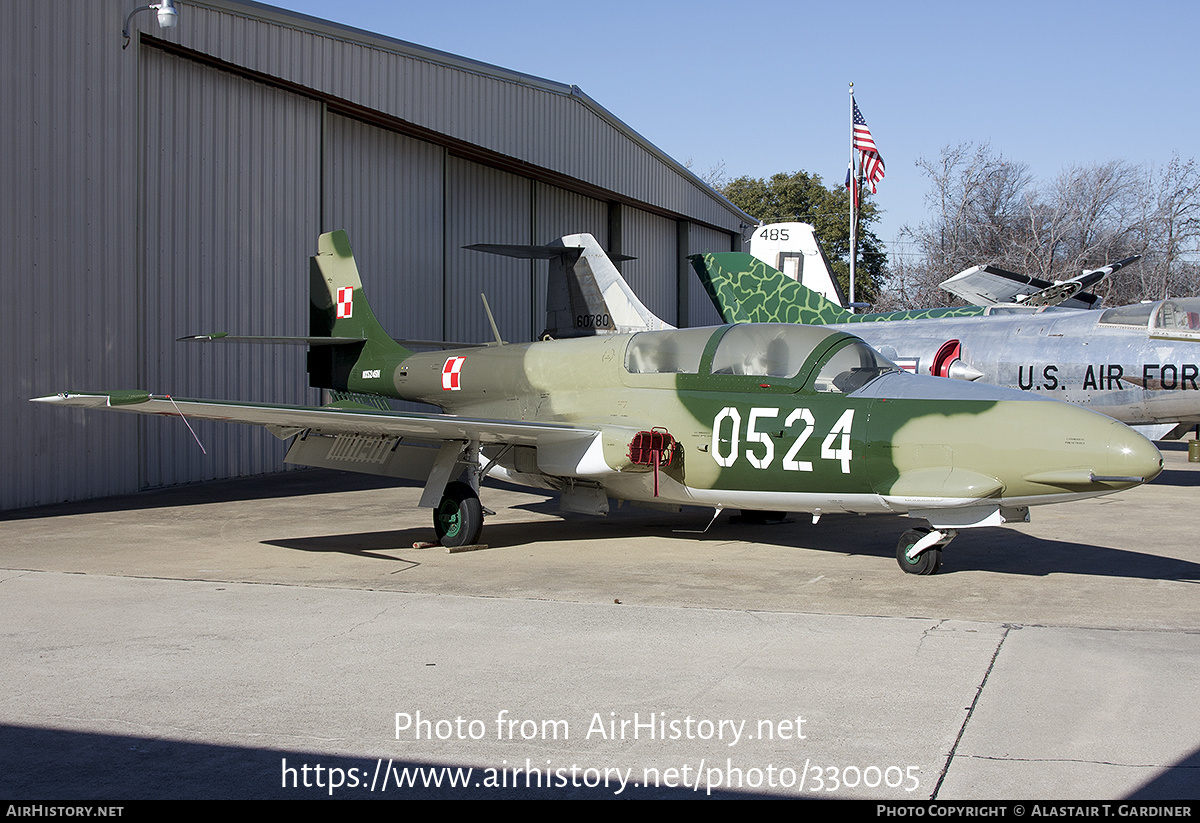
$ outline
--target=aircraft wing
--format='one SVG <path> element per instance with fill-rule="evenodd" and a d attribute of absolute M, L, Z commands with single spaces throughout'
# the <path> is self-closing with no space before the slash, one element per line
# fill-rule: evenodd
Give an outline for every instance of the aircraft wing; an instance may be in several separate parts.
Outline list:
<path fill-rule="evenodd" d="M 1040 279 L 1007 271 L 997 267 L 984 265 L 971 267 L 948 279 L 940 284 L 941 288 L 963 299 L 973 305 L 993 305 L 1017 302 L 1019 297 L 1026 297 L 1055 284 Z"/>
<path fill-rule="evenodd" d="M 941 283 L 942 288 L 974 305 L 992 305 L 1012 303 L 1029 306 L 1061 306 L 1065 308 L 1089 309 L 1098 307 L 1103 298 L 1087 290 L 1099 284 L 1117 270 L 1138 260 L 1141 256 L 1133 256 L 1094 270 L 1088 270 L 1077 276 L 1060 282 L 1052 282 L 1026 275 L 1011 272 L 992 266 L 973 266 Z"/>
<path fill-rule="evenodd" d="M 297 435 L 290 448 L 285 462 L 427 481 L 426 494 L 440 493 L 468 443 L 477 443 L 493 454 L 506 447 L 522 446 L 535 448 L 538 471 L 555 476 L 594 477 L 612 472 L 603 458 L 602 429 L 544 422 L 496 420 L 442 414 L 328 406 L 312 407 L 177 398 L 140 391 L 118 391 L 89 393 L 65 393 L 32 399 L 55 405 L 261 425 L 283 440 Z M 625 432 L 613 432 L 608 434 L 625 437 Z"/>

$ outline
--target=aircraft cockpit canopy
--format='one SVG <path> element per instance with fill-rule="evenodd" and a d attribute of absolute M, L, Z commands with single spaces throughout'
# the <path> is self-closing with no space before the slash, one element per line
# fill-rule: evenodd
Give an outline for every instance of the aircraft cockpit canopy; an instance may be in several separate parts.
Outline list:
<path fill-rule="evenodd" d="M 1151 302 L 1147 302 L 1111 308 L 1103 311 L 1098 322 L 1104 325 L 1131 326 L 1146 327 L 1151 314 L 1158 304 Z"/>
<path fill-rule="evenodd" d="M 704 350 L 714 330 L 710 327 L 639 333 L 634 335 L 627 346 L 625 361 L 627 371 L 633 374 L 673 373 L 680 374 L 698 374 Z"/>
<path fill-rule="evenodd" d="M 885 373 L 899 371 L 899 367 L 862 341 L 856 340 L 837 350 L 828 360 L 817 374 L 813 387 L 818 392 L 829 392 L 850 393 L 856 391 L 878 376 Z"/>
<path fill-rule="evenodd" d="M 1181 298 L 1162 301 L 1152 320 L 1150 331 L 1150 337 L 1200 339 L 1200 298 Z"/>
<path fill-rule="evenodd" d="M 1200 298 L 1179 298 L 1153 302 L 1141 303 L 1109 309 L 1103 312 L 1099 320 L 1100 324 L 1108 325 L 1146 327 L 1151 338 L 1180 339 L 1200 339 Z"/>
<path fill-rule="evenodd" d="M 711 370 L 713 374 L 727 374 L 782 378 L 795 377 L 817 343 L 830 336 L 828 332 L 790 324 L 740 324 L 731 327 L 723 336 L 715 352 Z"/>
<path fill-rule="evenodd" d="M 683 329 L 638 333 L 631 338 L 625 353 L 625 367 L 630 374 L 699 374 L 706 349 L 714 336 L 719 337 L 708 372 L 715 377 L 727 375 L 789 380 L 801 377 L 801 371 L 819 346 L 834 349 L 819 368 L 811 386 L 817 391 L 849 393 L 855 391 L 880 374 L 898 370 L 897 366 L 862 341 L 822 327 L 773 323 L 769 324 L 739 324 L 718 328 Z M 846 344 L 831 343 L 831 338 L 843 338 Z"/>

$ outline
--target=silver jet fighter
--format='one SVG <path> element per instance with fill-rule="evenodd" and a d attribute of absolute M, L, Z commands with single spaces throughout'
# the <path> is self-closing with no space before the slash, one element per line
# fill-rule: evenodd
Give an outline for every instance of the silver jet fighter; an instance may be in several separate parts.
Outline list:
<path fill-rule="evenodd" d="M 737 252 L 693 256 L 693 266 L 725 322 L 792 322 L 826 326 L 856 334 L 904 368 L 915 373 L 977 381 L 1062 400 L 1093 409 L 1128 424 L 1170 424 L 1176 437 L 1200 421 L 1200 298 L 1181 298 L 1094 311 L 1010 306 L 970 307 L 981 311 L 974 316 L 952 316 L 955 308 L 854 315 L 816 294 L 760 260 Z"/>
<path fill-rule="evenodd" d="M 564 509 L 604 515 L 611 499 L 660 507 L 695 506 L 763 511 L 883 513 L 904 514 L 930 523 L 904 532 L 897 547 L 897 561 L 906 572 L 931 575 L 941 564 L 942 549 L 960 529 L 1028 519 L 1028 507 L 1107 494 L 1140 485 L 1161 472 L 1162 457 L 1149 441 L 1108 417 L 1007 389 L 905 374 L 860 339 L 839 331 L 786 324 L 752 324 L 603 335 L 416 354 L 392 339 L 381 327 L 368 304 L 345 232 L 322 234 L 310 277 L 311 336 L 302 338 L 260 338 L 256 342 L 305 344 L 311 385 L 340 392 L 431 403 L 446 413 L 393 411 L 345 400 L 321 408 L 177 398 L 140 391 L 70 392 L 36 399 L 47 404 L 257 424 L 289 442 L 287 461 L 423 481 L 421 505 L 433 509 L 436 534 L 448 547 L 475 544 L 482 530 L 481 480 L 490 474 L 557 492 Z"/>

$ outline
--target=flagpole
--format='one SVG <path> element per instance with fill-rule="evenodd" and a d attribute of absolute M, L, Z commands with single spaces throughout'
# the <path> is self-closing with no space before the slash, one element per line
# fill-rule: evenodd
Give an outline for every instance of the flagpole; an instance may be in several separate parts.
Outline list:
<path fill-rule="evenodd" d="M 850 222 L 849 295 L 848 299 L 850 312 L 854 313 L 857 236 L 857 192 L 861 182 L 858 171 L 855 167 L 854 148 L 854 96 L 853 81 L 849 85 L 850 105 L 850 151 L 851 183 L 850 199 L 851 203 Z"/>

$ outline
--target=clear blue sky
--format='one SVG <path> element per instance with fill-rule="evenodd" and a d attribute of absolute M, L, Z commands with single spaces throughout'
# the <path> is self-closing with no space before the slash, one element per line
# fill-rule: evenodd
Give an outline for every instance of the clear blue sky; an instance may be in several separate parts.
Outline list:
<path fill-rule="evenodd" d="M 1067 166 L 1118 159 L 1161 166 L 1176 152 L 1186 159 L 1197 155 L 1196 40 L 1200 25 L 1200 2 L 1024 2 L 859 2 L 835 11 L 832 4 L 762 1 L 751 4 L 611 0 L 595 4 L 534 1 L 405 3 L 388 0 L 279 0 L 275 5 L 579 87 L 662 150 L 701 173 L 723 160 L 728 176 L 766 176 L 803 169 L 833 184 L 843 181 L 848 157 L 848 82 L 854 81 L 856 97 L 887 166 L 876 200 L 885 213 L 877 234 L 891 247 L 899 226 L 924 221 L 927 182 L 914 165 L 919 157 L 935 157 L 946 144 L 989 142 L 1003 156 L 1028 163 L 1038 179 L 1052 178 Z"/>

